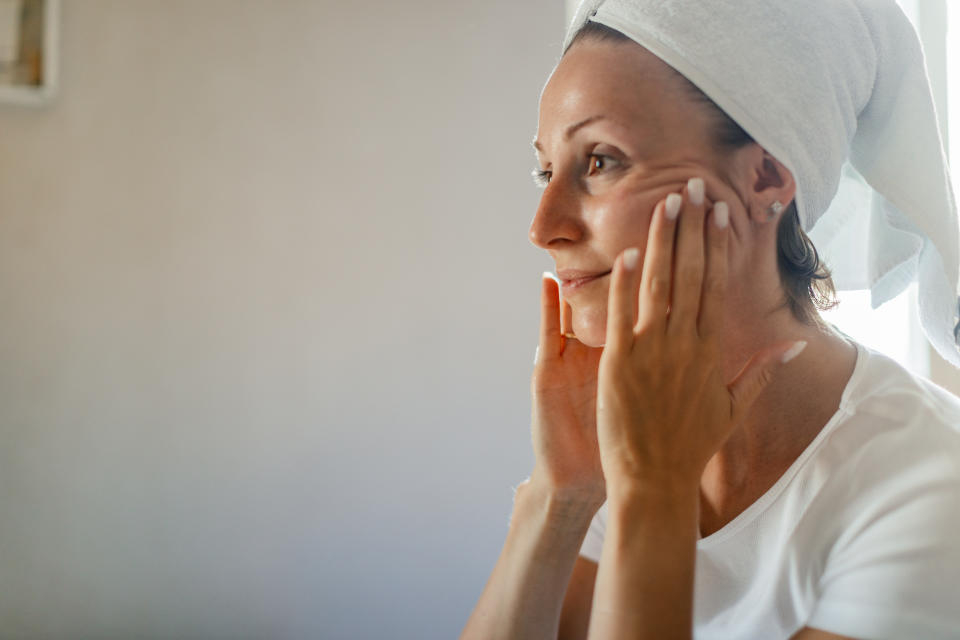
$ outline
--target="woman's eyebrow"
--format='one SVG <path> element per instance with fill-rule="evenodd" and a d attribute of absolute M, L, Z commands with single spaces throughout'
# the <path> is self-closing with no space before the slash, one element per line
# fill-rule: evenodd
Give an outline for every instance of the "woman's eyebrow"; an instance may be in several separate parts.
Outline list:
<path fill-rule="evenodd" d="M 604 114 L 596 114 L 578 122 L 568 127 L 564 133 L 564 140 L 567 140 L 579 129 L 598 120 L 605 119 Z M 532 143 L 534 149 L 543 153 L 542 147 L 539 142 L 535 137 Z"/>

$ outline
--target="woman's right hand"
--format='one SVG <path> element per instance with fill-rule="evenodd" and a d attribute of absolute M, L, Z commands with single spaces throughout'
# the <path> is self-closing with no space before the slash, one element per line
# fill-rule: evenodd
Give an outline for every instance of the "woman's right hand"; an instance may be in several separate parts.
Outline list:
<path fill-rule="evenodd" d="M 548 274 L 543 275 L 541 293 L 541 329 L 531 386 L 532 400 L 532 434 L 535 462 L 529 483 L 553 494 L 600 503 L 605 499 L 605 483 L 600 461 L 596 422 L 597 375 L 602 348 L 588 347 L 574 338 L 567 338 L 564 334 L 570 331 L 571 308 L 561 299 L 558 283 Z"/>

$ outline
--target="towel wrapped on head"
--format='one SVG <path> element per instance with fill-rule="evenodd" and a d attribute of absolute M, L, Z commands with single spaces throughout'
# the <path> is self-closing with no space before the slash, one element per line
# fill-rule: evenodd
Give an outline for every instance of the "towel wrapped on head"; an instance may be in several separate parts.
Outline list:
<path fill-rule="evenodd" d="M 921 324 L 928 339 L 944 359 L 960 367 L 958 343 L 958 277 L 960 273 L 960 233 L 955 202 L 920 43 L 911 23 L 893 0 L 583 0 L 571 22 L 564 43 L 564 51 L 587 20 L 618 30 L 659 57 L 698 87 L 792 173 L 797 184 L 796 205 L 801 223 L 831 270 L 838 290 L 870 289 L 873 308 L 891 299 L 917 279 Z"/>

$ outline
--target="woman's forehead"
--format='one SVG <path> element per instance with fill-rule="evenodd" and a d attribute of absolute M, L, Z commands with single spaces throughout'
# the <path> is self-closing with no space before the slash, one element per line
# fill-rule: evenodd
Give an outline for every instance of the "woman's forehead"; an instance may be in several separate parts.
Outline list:
<path fill-rule="evenodd" d="M 570 48 L 550 77 L 541 95 L 538 138 L 562 136 L 574 125 L 594 117 L 606 127 L 620 129 L 622 134 L 637 133 L 647 138 L 653 132 L 672 128 L 695 116 L 696 106 L 689 93 L 681 91 L 682 81 L 671 68 L 641 47 L 632 43 L 615 43 L 582 41 Z"/>

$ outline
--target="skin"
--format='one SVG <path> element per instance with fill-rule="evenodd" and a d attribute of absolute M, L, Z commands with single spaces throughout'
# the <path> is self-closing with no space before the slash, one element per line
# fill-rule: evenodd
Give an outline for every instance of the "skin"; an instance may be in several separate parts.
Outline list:
<path fill-rule="evenodd" d="M 542 93 L 536 146 L 540 165 L 550 178 L 530 228 L 530 240 L 550 254 L 558 268 L 612 273 L 567 293 L 562 302 L 555 282 L 543 279 L 540 345 L 532 383 L 535 466 L 528 483 L 531 492 L 579 497 L 586 501 L 609 500 L 611 518 L 594 594 L 590 637 L 689 637 L 692 626 L 692 588 L 697 526 L 704 537 L 723 527 L 770 488 L 834 414 L 856 360 L 856 348 L 822 324 L 804 325 L 785 308 L 776 263 L 776 219 L 766 213 L 773 202 L 790 203 L 797 189 L 789 170 L 755 143 L 724 155 L 714 147 L 710 112 L 694 100 L 669 67 L 638 45 L 587 40 L 574 44 L 561 61 Z M 677 220 L 664 216 L 665 198 L 673 192 L 684 198 Z M 707 196 L 701 205 L 691 197 L 689 179 L 703 179 Z M 807 348 L 787 365 L 780 357 L 800 339 Z M 729 207 L 729 223 L 716 225 L 718 201 Z M 627 269 L 621 256 L 628 249 L 637 249 L 637 265 Z M 807 628 L 796 638 L 840 637 Z M 568 128 L 594 116 L 598 117 L 567 136 Z M 572 329 L 577 339 L 562 337 Z"/>

